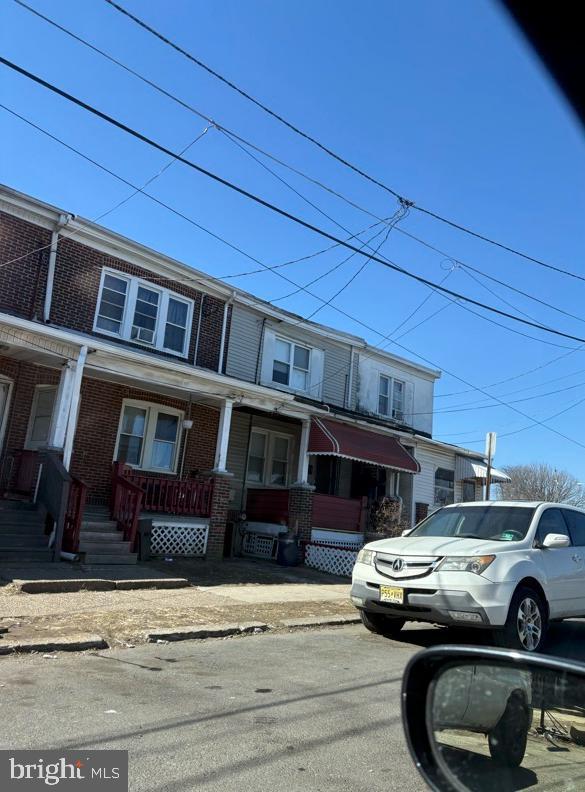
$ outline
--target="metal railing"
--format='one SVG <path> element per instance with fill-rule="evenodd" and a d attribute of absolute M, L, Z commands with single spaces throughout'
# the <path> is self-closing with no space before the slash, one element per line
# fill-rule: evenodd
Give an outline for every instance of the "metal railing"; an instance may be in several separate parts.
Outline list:
<path fill-rule="evenodd" d="M 76 553 L 79 551 L 80 530 L 86 499 L 88 489 L 86 484 L 76 477 L 71 476 L 68 501 L 63 530 L 62 549 L 67 552 Z"/>
<path fill-rule="evenodd" d="M 36 500 L 44 509 L 47 515 L 53 523 L 54 532 L 53 553 L 53 561 L 59 561 L 62 548 L 71 552 L 77 552 L 79 539 L 79 532 L 85 498 L 86 486 L 77 479 L 71 476 L 65 468 L 57 452 L 46 452 L 42 457 Z"/>

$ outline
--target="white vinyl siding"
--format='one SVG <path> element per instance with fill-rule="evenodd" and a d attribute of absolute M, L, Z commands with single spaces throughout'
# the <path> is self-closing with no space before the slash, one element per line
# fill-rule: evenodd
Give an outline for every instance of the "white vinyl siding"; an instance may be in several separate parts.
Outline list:
<path fill-rule="evenodd" d="M 193 301 L 139 279 L 113 270 L 103 269 L 94 323 L 94 331 L 121 338 L 144 346 L 186 357 L 188 352 L 193 312 Z"/>
<path fill-rule="evenodd" d="M 114 459 L 125 463 L 142 470 L 172 473 L 176 472 L 183 416 L 183 412 L 162 405 L 130 400 L 124 400 L 121 413 Z"/>

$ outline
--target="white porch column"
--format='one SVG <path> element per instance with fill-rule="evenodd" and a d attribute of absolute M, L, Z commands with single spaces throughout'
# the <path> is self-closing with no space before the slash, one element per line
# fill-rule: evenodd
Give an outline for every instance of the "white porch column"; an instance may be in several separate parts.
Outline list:
<path fill-rule="evenodd" d="M 302 420 L 302 426 L 299 449 L 297 476 L 297 481 L 295 482 L 297 485 L 302 484 L 306 485 L 308 482 L 308 469 L 309 461 L 308 448 L 311 422 L 310 424 L 310 419 Z"/>
<path fill-rule="evenodd" d="M 62 369 L 54 406 L 53 414 L 47 442 L 49 448 L 61 450 L 64 446 L 68 420 L 69 416 L 75 372 L 75 362 L 69 359 Z"/>
<path fill-rule="evenodd" d="M 233 406 L 233 400 L 229 399 L 225 399 L 221 408 L 217 437 L 215 458 L 214 473 L 227 473 L 227 456 Z"/>
<path fill-rule="evenodd" d="M 63 456 L 63 463 L 65 468 L 69 470 L 78 417 L 81 385 L 83 376 L 84 367 L 88 350 L 86 346 L 82 346 L 80 350 L 77 360 L 74 365 L 74 369 L 72 387 L 70 407 L 65 437 Z"/>

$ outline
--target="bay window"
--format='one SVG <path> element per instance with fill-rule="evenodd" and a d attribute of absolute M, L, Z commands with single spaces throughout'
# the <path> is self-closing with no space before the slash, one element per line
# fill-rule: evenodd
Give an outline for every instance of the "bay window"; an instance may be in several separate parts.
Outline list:
<path fill-rule="evenodd" d="M 122 408 L 115 454 L 115 460 L 119 461 L 140 469 L 171 473 L 176 471 L 179 444 L 183 413 L 172 408 L 131 400 L 125 400 Z"/>
<path fill-rule="evenodd" d="M 184 356 L 188 353 L 189 339 L 193 310 L 193 301 L 173 294 L 166 289 L 159 288 L 137 278 L 111 270 L 103 269 L 94 327 L 95 331 L 115 336 L 143 345 Z"/>
<path fill-rule="evenodd" d="M 292 438 L 286 435 L 261 429 L 253 429 L 250 436 L 247 471 L 246 477 L 248 482 L 252 483 L 276 486 L 287 486 L 289 477 L 291 442 Z"/>

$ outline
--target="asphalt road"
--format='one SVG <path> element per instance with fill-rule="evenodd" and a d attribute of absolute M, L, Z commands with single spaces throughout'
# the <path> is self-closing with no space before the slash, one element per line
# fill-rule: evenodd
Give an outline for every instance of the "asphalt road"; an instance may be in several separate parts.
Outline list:
<path fill-rule="evenodd" d="M 142 792 L 174 792 L 198 789 L 246 792 L 350 790 L 354 792 L 421 792 L 424 786 L 409 757 L 402 734 L 399 699 L 401 676 L 407 660 L 422 646 L 444 642 L 470 642 L 480 636 L 408 624 L 398 642 L 371 635 L 360 626 L 158 645 L 83 654 L 61 654 L 55 660 L 38 656 L 0 657 L 0 748 L 127 748 L 130 755 L 130 789 Z M 557 629 L 556 644 L 560 652 L 585 644 L 585 623 L 572 623 Z"/>

